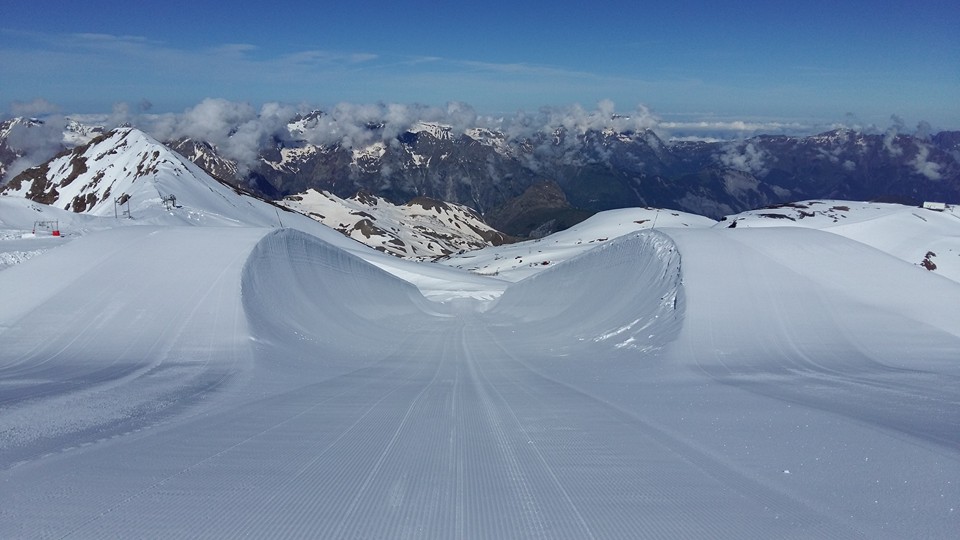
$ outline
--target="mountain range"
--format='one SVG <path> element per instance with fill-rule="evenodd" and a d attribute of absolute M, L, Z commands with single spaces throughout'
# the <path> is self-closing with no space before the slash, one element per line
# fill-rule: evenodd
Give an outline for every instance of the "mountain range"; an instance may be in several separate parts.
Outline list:
<path fill-rule="evenodd" d="M 733 141 L 667 140 L 653 130 L 564 127 L 520 135 L 480 127 L 458 128 L 431 122 L 417 122 L 395 135 L 381 123 L 369 123 L 356 144 L 345 138 L 319 141 L 312 133 L 329 116 L 321 110 L 295 117 L 258 147 L 256 160 L 238 161 L 208 141 L 183 137 L 164 143 L 217 179 L 272 200 L 301 196 L 311 189 L 345 200 L 362 192 L 399 206 L 421 197 L 467 206 L 493 228 L 515 237 L 536 237 L 569 227 L 596 212 L 615 208 L 648 206 L 670 208 L 719 219 L 724 216 L 769 205 L 816 198 L 917 203 L 928 201 L 960 202 L 960 132 L 909 135 L 897 132 L 873 133 L 839 129 L 811 136 L 759 136 Z M 37 126 L 37 121 L 16 119 L 0 124 L 0 161 L 6 169 L 21 156 L 9 136 L 15 123 Z M 71 122 L 67 147 L 104 130 Z"/>
<path fill-rule="evenodd" d="M 196 161 L 191 161 L 136 128 L 125 127 L 99 133 L 86 143 L 64 151 L 49 161 L 24 171 L 0 188 L 0 195 L 24 198 L 75 213 L 104 217 L 125 217 L 165 223 L 189 221 L 216 224 L 242 223 L 262 225 L 283 224 L 283 219 L 293 213 L 305 215 L 373 248 L 396 256 L 414 259 L 431 258 L 509 241 L 508 237 L 488 226 L 480 216 L 467 207 L 423 197 L 418 198 L 404 205 L 395 205 L 377 196 L 361 193 L 347 199 L 312 190 L 274 202 L 211 176 L 196 163 L 202 164 L 214 172 L 236 171 L 235 165 L 216 156 L 209 145 L 196 144 L 188 154 Z M 181 141 L 181 150 L 193 141 Z"/>

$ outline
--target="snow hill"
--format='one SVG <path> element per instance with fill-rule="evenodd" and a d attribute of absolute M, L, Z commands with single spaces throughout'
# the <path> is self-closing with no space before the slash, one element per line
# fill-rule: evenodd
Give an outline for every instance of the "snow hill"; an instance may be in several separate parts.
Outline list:
<path fill-rule="evenodd" d="M 747 212 L 727 217 L 716 226 L 730 228 L 788 226 L 820 229 L 858 241 L 960 283 L 960 209 L 954 205 L 946 205 L 942 211 L 896 204 L 826 200 L 813 200 L 796 202 Z"/>
<path fill-rule="evenodd" d="M 485 538 L 953 538 L 960 525 L 960 285 L 903 259 L 825 228 L 736 226 L 667 210 L 637 209 L 600 214 L 564 234 L 435 264 L 388 257 L 309 218 L 234 191 L 168 155 L 108 163 L 96 153 L 72 181 L 46 184 L 57 192 L 57 208 L 9 195 L 0 198 L 0 252 L 11 252 L 26 242 L 54 244 L 0 272 L 0 537 L 232 537 L 247 536 Z M 37 216 L 64 219 L 60 238 L 28 232 Z M 113 217 L 111 198 L 119 192 L 131 195 L 131 219 Z M 83 215 L 62 209 L 77 200 L 74 183 L 92 186 Z M 138 134 L 109 133 L 120 147 L 139 148 Z M 48 169 L 72 174 L 70 155 Z M 177 194 L 177 208 L 159 204 L 167 193 Z M 501 274 L 497 278 L 469 272 L 458 265 Z"/>
<path fill-rule="evenodd" d="M 601 212 L 577 225 L 544 238 L 506 245 L 489 247 L 451 256 L 437 262 L 482 275 L 491 275 L 511 282 L 518 281 L 576 256 L 601 244 L 632 232 L 644 229 L 663 228 L 712 227 L 717 221 L 701 216 L 672 210 L 648 208 L 630 208 Z"/>

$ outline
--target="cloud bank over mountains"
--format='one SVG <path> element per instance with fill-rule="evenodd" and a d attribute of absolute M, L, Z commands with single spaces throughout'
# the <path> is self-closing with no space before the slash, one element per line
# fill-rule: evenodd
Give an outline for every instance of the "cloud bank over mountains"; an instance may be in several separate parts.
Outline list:
<path fill-rule="evenodd" d="M 756 173 L 763 161 L 754 148 L 736 142 L 758 134 L 781 135 L 806 135 L 841 128 L 867 133 L 884 134 L 885 147 L 893 155 L 902 150 L 896 144 L 898 134 L 915 133 L 922 138 L 928 138 L 932 128 L 925 120 L 911 131 L 897 115 L 891 116 L 891 125 L 886 128 L 861 123 L 854 115 L 848 114 L 844 122 L 825 124 L 775 121 L 715 120 L 680 121 L 663 119 L 641 103 L 630 110 L 618 109 L 612 100 L 601 100 L 592 109 L 576 104 L 560 107 L 542 107 L 534 111 L 520 110 L 510 115 L 492 116 L 479 114 L 469 103 L 450 102 L 442 106 L 394 103 L 358 103 L 342 102 L 330 107 L 270 102 L 257 106 L 250 103 L 219 98 L 207 98 L 179 113 L 152 113 L 152 103 L 146 100 L 134 105 L 123 102 L 116 104 L 111 112 L 98 115 L 63 115 L 59 106 L 44 99 L 10 104 L 10 114 L 16 117 L 39 118 L 43 122 L 15 125 L 8 135 L 8 146 L 21 152 L 23 156 L 7 169 L 7 180 L 26 168 L 42 163 L 54 155 L 63 145 L 62 127 L 71 118 L 107 129 L 123 125 L 135 126 L 164 141 L 190 138 L 211 143 L 226 157 L 236 161 L 243 169 L 256 164 L 260 150 L 274 138 L 285 140 L 292 136 L 318 146 L 340 145 L 347 148 L 364 148 L 374 143 L 396 144 L 397 137 L 423 123 L 443 125 L 454 138 L 470 129 L 483 128 L 502 133 L 507 140 L 533 140 L 539 135 L 563 132 L 578 135 L 591 131 L 639 132 L 652 129 L 662 140 L 729 140 L 731 150 L 721 158 L 729 167 Z M 915 166 L 930 178 L 936 178 L 940 171 L 919 155 Z"/>

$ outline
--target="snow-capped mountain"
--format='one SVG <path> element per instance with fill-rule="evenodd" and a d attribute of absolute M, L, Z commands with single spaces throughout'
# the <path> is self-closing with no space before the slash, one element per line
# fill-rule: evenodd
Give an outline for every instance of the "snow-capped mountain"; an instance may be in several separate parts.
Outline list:
<path fill-rule="evenodd" d="M 106 133 L 86 144 L 64 152 L 48 162 L 22 172 L 0 189 L 0 196 L 23 197 L 70 211 L 98 216 L 127 217 L 150 220 L 199 221 L 227 224 L 235 223 L 256 224 L 276 223 L 276 217 L 263 210 L 267 204 L 247 196 L 240 196 L 233 188 L 215 180 L 197 166 L 136 128 L 119 128 Z"/>
<path fill-rule="evenodd" d="M 495 228 L 517 237 L 541 236 L 565 228 L 597 211 L 625 207 L 665 207 L 716 218 L 763 206 L 822 197 L 847 200 L 876 200 L 919 203 L 925 200 L 960 202 L 960 139 L 955 132 L 907 135 L 892 129 L 882 134 L 839 129 L 812 136 L 758 136 L 736 141 L 669 140 L 653 128 L 559 126 L 544 132 L 447 125 L 429 120 L 392 125 L 378 119 L 347 125 L 321 110 L 299 115 L 263 139 L 263 148 L 244 148 L 244 155 L 258 157 L 242 164 L 223 155 L 214 144 L 194 138 L 183 138 L 167 143 L 217 178 L 274 200 L 315 189 L 345 199 L 359 192 L 371 193 L 399 206 L 421 196 L 470 207 Z M 0 164 L 8 167 L 22 157 L 0 139 Z M 75 127 L 74 133 L 95 134 L 95 128 Z M 536 212 L 519 212 L 524 208 L 535 208 Z"/>
<path fill-rule="evenodd" d="M 28 153 L 27 143 L 33 133 L 43 129 L 43 122 L 36 119 L 17 117 L 0 122 L 0 184 L 4 181 L 11 167 L 16 167 L 17 162 Z"/>
<path fill-rule="evenodd" d="M 183 137 L 174 141 L 166 142 L 165 146 L 191 161 L 213 177 L 227 183 L 234 185 L 241 185 L 245 183 L 243 176 L 237 163 L 222 156 L 214 146 L 207 142 L 187 137 Z"/>
<path fill-rule="evenodd" d="M 104 130 L 101 125 L 84 123 L 74 118 L 58 117 L 44 119 L 21 117 L 0 121 L 0 184 L 24 169 L 42 163 L 60 151 L 90 142 L 94 138 L 102 134 Z"/>
<path fill-rule="evenodd" d="M 421 195 L 470 206 L 499 229 L 522 237 L 563 213 L 577 210 L 590 213 L 620 207 L 645 206 L 669 207 L 716 218 L 756 207 L 823 196 L 855 200 L 892 199 L 903 201 L 960 200 L 960 154 L 951 146 L 949 133 L 926 139 L 900 134 L 866 134 L 843 129 L 808 137 L 761 136 L 739 141 L 663 141 L 653 130 L 625 131 L 591 129 L 580 132 L 564 129 L 517 138 L 483 128 L 454 131 L 450 126 L 421 122 L 394 138 L 379 139 L 364 145 L 336 143 L 314 144 L 292 138 L 263 153 L 261 163 L 252 174 L 261 185 L 268 185 L 280 193 L 295 194 L 314 187 L 344 197 L 364 190 L 399 204 Z M 562 192 L 565 205 L 532 226 L 507 219 L 508 209 L 531 188 L 549 181 Z M 365 129 L 378 134 L 384 127 L 372 124 Z"/>
<path fill-rule="evenodd" d="M 259 165 L 251 174 L 258 182 L 268 184 L 284 195 L 294 195 L 312 188 L 346 198 L 363 191 L 380 196 L 396 204 L 403 204 L 418 197 L 426 197 L 469 206 L 485 217 L 490 209 L 503 201 L 498 191 L 519 196 L 538 176 L 508 154 L 502 153 L 499 148 L 462 134 L 456 135 L 449 127 L 428 123 L 420 123 L 393 139 L 384 139 L 378 135 L 372 143 L 358 145 L 348 145 L 341 142 L 314 144 L 298 138 L 300 128 L 291 127 L 290 140 L 278 141 L 277 146 L 263 151 Z M 383 126 L 371 125 L 363 129 L 375 134 L 382 133 Z M 301 119 L 293 127 L 307 120 Z"/>
<path fill-rule="evenodd" d="M 286 197 L 278 203 L 291 208 L 378 250 L 401 257 L 416 259 L 428 259 L 500 244 L 509 239 L 485 223 L 477 214 L 467 207 L 426 198 L 418 198 L 403 205 L 395 205 L 380 197 L 363 193 L 345 199 L 311 189 L 304 193 Z"/>
<path fill-rule="evenodd" d="M 68 147 L 73 147 L 89 143 L 93 139 L 102 135 L 107 131 L 103 126 L 95 123 L 93 124 L 86 123 L 74 118 L 66 117 L 67 122 L 64 131 L 64 144 Z"/>
<path fill-rule="evenodd" d="M 155 222 L 183 221 L 270 226 L 282 224 L 282 218 L 276 208 L 241 191 L 221 178 L 213 178 L 192 161 L 135 128 L 119 128 L 62 154 L 40 166 L 26 170 L 0 189 L 0 195 L 25 198 L 73 212 L 106 217 L 128 217 Z M 481 218 L 468 208 L 423 198 L 399 207 L 377 197 L 359 195 L 348 200 L 315 191 L 282 200 L 280 207 L 301 212 L 360 242 L 400 257 L 425 258 L 502 243 L 506 238 L 483 222 Z M 237 170 L 232 162 L 220 158 L 212 146 L 183 139 L 177 146 L 195 160 L 236 180 Z"/>

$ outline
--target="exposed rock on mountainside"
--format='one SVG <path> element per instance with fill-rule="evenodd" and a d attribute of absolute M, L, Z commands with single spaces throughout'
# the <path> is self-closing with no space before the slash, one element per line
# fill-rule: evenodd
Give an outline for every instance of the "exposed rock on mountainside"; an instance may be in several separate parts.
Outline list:
<path fill-rule="evenodd" d="M 23 197 L 69 211 L 100 216 L 137 217 L 155 216 L 164 212 L 176 213 L 184 219 L 246 222 L 245 213 L 257 214 L 255 222 L 263 224 L 263 201 L 256 201 L 258 212 L 252 210 L 250 193 L 242 191 L 242 176 L 236 164 L 219 156 L 213 146 L 192 140 L 182 140 L 176 145 L 181 151 L 219 174 L 214 178 L 188 159 L 135 128 L 121 128 L 105 133 L 86 144 L 64 151 L 46 163 L 25 170 L 0 189 L 2 195 Z M 284 208 L 306 214 L 360 242 L 396 256 L 419 259 L 429 258 L 502 243 L 511 239 L 486 224 L 476 212 L 461 205 L 420 197 L 402 206 L 395 205 L 380 197 L 362 193 L 346 200 L 327 193 L 310 190 L 280 201 Z M 274 208 L 267 206 L 266 222 L 273 226 L 283 221 Z"/>
<path fill-rule="evenodd" d="M 517 208 L 570 208 L 590 213 L 611 208 L 641 206 L 670 207 L 715 217 L 770 204 L 815 197 L 827 197 L 860 200 L 960 200 L 960 164 L 956 138 L 945 132 L 928 139 L 894 133 L 870 135 L 850 130 L 837 130 L 810 137 L 762 136 L 735 142 L 667 142 L 651 130 L 619 132 L 610 129 L 575 132 L 564 129 L 520 139 L 510 139 L 498 132 L 476 129 L 457 134 L 448 127 L 422 123 L 393 139 L 380 140 L 365 146 L 315 145 L 302 141 L 278 141 L 278 147 L 265 152 L 259 167 L 252 174 L 258 181 L 286 194 L 314 187 L 345 197 L 363 189 L 398 204 L 422 195 L 467 205 L 479 211 L 493 226 L 512 234 L 525 235 L 557 218 L 551 212 L 516 223 Z M 556 204 L 556 190 L 528 189 L 548 180 L 562 192 L 567 204 Z M 366 128 L 377 133 L 383 126 L 373 125 Z"/>
<path fill-rule="evenodd" d="M 426 259 L 508 242 L 510 238 L 490 227 L 472 210 L 463 206 L 424 197 L 417 198 L 404 205 L 395 205 L 384 199 L 370 194 L 360 193 L 347 199 L 311 189 L 301 194 L 290 196 L 280 201 L 282 205 L 307 215 L 344 234 L 381 251 L 405 258 Z"/>
<path fill-rule="evenodd" d="M 651 129 L 638 129 L 561 126 L 547 130 L 509 134 L 485 127 L 459 128 L 426 121 L 398 126 L 376 121 L 344 127 L 327 113 L 316 111 L 298 116 L 267 139 L 254 160 L 241 163 L 227 158 L 212 143 L 183 137 L 167 144 L 216 178 L 274 200 L 316 189 L 345 199 L 364 191 L 399 206 L 419 196 L 468 206 L 492 226 L 514 236 L 536 236 L 564 228 L 597 211 L 624 207 L 651 206 L 677 209 L 714 218 L 768 205 L 814 198 L 887 201 L 916 204 L 924 200 L 960 202 L 960 132 L 907 135 L 892 129 L 880 134 L 840 128 L 812 136 L 759 136 L 736 141 L 674 141 Z M 10 128 L 0 129 L 0 164 L 7 166 L 23 157 L 4 137 Z M 74 124 L 71 133 L 91 135 L 95 132 Z"/>

